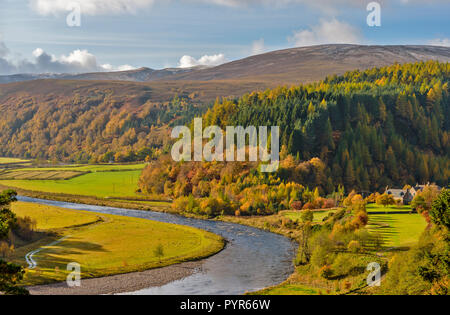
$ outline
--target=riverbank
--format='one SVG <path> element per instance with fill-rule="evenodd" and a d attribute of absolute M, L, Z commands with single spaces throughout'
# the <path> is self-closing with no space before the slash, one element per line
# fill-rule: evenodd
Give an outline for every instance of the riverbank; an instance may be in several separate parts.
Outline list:
<path fill-rule="evenodd" d="M 215 295 L 229 294 L 238 295 L 259 290 L 285 281 L 293 272 L 293 262 L 296 245 L 286 238 L 280 235 L 242 225 L 213 220 L 200 220 L 166 213 L 150 211 L 139 211 L 106 207 L 101 207 L 75 203 L 68 203 L 46 200 L 31 200 L 27 198 L 20 198 L 24 201 L 40 204 L 54 206 L 100 214 L 107 214 L 138 218 L 193 227 L 216 234 L 229 241 L 224 250 L 215 255 L 203 260 L 201 272 L 195 272 L 179 281 L 170 280 L 166 285 L 145 288 L 137 294 L 211 294 Z M 158 272 L 165 272 L 163 267 Z M 103 286 L 95 284 L 94 288 Z M 46 287 L 46 289 L 53 289 L 53 287 Z M 127 289 L 125 293 L 131 293 Z M 147 282 L 143 282 L 144 287 Z"/>
<path fill-rule="evenodd" d="M 107 199 L 90 196 L 83 196 L 52 193 L 47 193 L 24 190 L 11 187 L 7 187 L 0 185 L 0 190 L 8 188 L 14 189 L 21 195 L 33 198 L 43 199 L 51 201 L 56 199 L 56 201 L 107 207 L 121 208 L 137 210 L 143 210 L 143 212 L 153 211 L 161 213 L 172 214 L 187 218 L 193 218 L 202 220 L 226 222 L 250 227 L 284 236 L 295 242 L 292 249 L 291 254 L 292 258 L 288 261 L 292 264 L 296 254 L 297 244 L 299 237 L 298 230 L 287 227 L 284 223 L 284 216 L 256 217 L 237 217 L 229 216 L 219 217 L 213 220 L 208 220 L 208 218 L 191 214 L 181 214 L 173 211 L 168 202 L 159 202 L 127 200 Z M 284 283 L 289 278 L 296 274 L 291 272 L 285 275 L 281 273 L 282 280 L 276 284 Z M 160 272 L 165 273 L 165 270 L 160 269 Z"/>
<path fill-rule="evenodd" d="M 185 265 L 185 262 L 197 262 L 220 252 L 225 246 L 225 240 L 217 235 L 196 228 L 123 216 L 72 210 L 66 208 L 25 202 L 17 202 L 12 205 L 13 212 L 20 217 L 26 217 L 35 222 L 36 230 L 28 242 L 16 237 L 16 249 L 9 260 L 28 267 L 23 284 L 27 286 L 63 282 L 67 277 L 66 265 L 71 262 L 80 263 L 82 279 L 96 278 L 86 284 L 87 288 L 80 294 L 102 294 L 108 283 L 114 283 L 119 278 L 122 282 L 113 293 L 143 289 L 148 283 L 159 285 L 191 275 L 194 269 L 198 268 L 199 263 Z M 123 277 L 103 279 L 101 278 L 119 274 L 129 274 Z M 163 251 L 159 256 L 155 254 L 155 250 L 160 245 Z M 140 273 L 151 269 L 159 270 L 151 273 Z M 160 268 L 173 265 L 182 266 L 175 268 Z M 26 262 L 23 258 L 29 256 Z M 57 283 L 56 288 L 62 288 Z"/>
<path fill-rule="evenodd" d="M 142 272 L 137 272 L 91 279 L 81 279 L 81 286 L 69 288 L 65 282 L 46 285 L 27 287 L 31 295 L 99 295 L 118 294 L 138 291 L 150 287 L 159 287 L 178 280 L 181 280 L 192 275 L 197 272 L 201 272 L 203 261 L 196 261 L 192 262 L 188 262 L 156 269 L 147 270 Z"/>
<path fill-rule="evenodd" d="M 152 211 L 177 215 L 189 218 L 193 218 L 203 220 L 208 220 L 208 217 L 192 214 L 182 213 L 172 210 L 171 203 L 167 201 L 147 200 L 106 199 L 93 196 L 78 195 L 74 195 L 59 193 L 46 193 L 38 191 L 34 191 L 8 186 L 0 185 L 0 190 L 13 189 L 20 195 L 32 198 L 71 203 L 85 204 L 95 206 L 121 208 L 127 209 L 147 211 Z M 299 238 L 299 232 L 294 229 L 291 229 L 283 225 L 284 216 L 280 215 L 249 217 L 221 216 L 212 220 L 239 224 L 259 229 L 284 236 L 297 242 Z"/>

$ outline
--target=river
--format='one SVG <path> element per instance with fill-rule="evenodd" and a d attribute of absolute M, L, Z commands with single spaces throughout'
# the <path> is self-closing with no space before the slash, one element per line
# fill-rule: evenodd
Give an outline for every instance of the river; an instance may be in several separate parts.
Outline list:
<path fill-rule="evenodd" d="M 228 241 L 226 248 L 221 252 L 205 260 L 202 268 L 196 273 L 184 279 L 170 283 L 164 286 L 147 288 L 136 292 L 129 292 L 126 294 L 151 295 L 238 295 L 259 290 L 263 288 L 281 283 L 294 271 L 293 262 L 296 244 L 283 236 L 246 226 L 237 224 L 218 221 L 194 219 L 166 213 L 125 209 L 38 199 L 20 196 L 19 201 L 29 202 L 77 210 L 140 218 L 156 221 L 194 227 L 220 235 Z"/>

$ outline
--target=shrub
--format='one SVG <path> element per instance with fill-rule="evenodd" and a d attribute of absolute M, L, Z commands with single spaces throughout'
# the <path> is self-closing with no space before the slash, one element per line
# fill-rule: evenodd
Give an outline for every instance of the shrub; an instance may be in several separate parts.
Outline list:
<path fill-rule="evenodd" d="M 336 207 L 336 201 L 332 199 L 325 199 L 325 201 L 323 205 L 324 210 L 325 209 L 328 209 Z"/>
<path fill-rule="evenodd" d="M 302 210 L 302 206 L 303 206 L 302 202 L 299 201 L 295 201 L 291 203 L 291 208 L 294 210 Z"/>
<path fill-rule="evenodd" d="M 362 247 L 358 240 L 352 240 L 348 245 L 348 250 L 353 253 L 357 253 L 362 251 Z"/>
<path fill-rule="evenodd" d="M 431 210 L 429 212 L 430 217 L 433 223 L 439 226 L 444 226 L 450 229 L 450 189 L 444 189 L 437 199 L 433 202 Z"/>
<path fill-rule="evenodd" d="M 376 203 L 379 205 L 387 206 L 389 205 L 393 205 L 395 204 L 395 200 L 393 196 L 388 194 L 382 194 L 376 198 Z"/>
<path fill-rule="evenodd" d="M 317 246 L 313 251 L 311 257 L 311 263 L 316 266 L 318 267 L 326 265 L 328 263 L 329 253 L 327 248 L 319 246 Z"/>
<path fill-rule="evenodd" d="M 330 265 L 324 265 L 319 271 L 319 276 L 325 279 L 330 279 L 333 274 L 333 271 Z"/>
<path fill-rule="evenodd" d="M 424 197 L 420 195 L 417 195 L 413 200 L 411 203 L 411 207 L 414 211 L 418 213 L 422 213 L 426 208 L 426 203 Z"/>
<path fill-rule="evenodd" d="M 303 210 L 310 210 L 315 209 L 315 207 L 313 203 L 309 202 L 307 203 L 303 206 Z"/>
<path fill-rule="evenodd" d="M 314 215 L 312 211 L 308 210 L 305 211 L 301 214 L 301 218 L 303 222 L 313 222 L 314 218 Z"/>
<path fill-rule="evenodd" d="M 37 224 L 36 220 L 31 218 L 32 217 L 25 216 L 27 217 L 21 217 L 17 218 L 16 225 L 14 230 L 22 239 L 27 240 L 31 240 L 36 229 Z"/>
<path fill-rule="evenodd" d="M 1 255 L 3 259 L 8 258 L 10 254 L 14 251 L 14 246 L 11 245 L 11 247 L 7 242 L 3 241 L 1 242 L 0 243 L 0 255 Z"/>

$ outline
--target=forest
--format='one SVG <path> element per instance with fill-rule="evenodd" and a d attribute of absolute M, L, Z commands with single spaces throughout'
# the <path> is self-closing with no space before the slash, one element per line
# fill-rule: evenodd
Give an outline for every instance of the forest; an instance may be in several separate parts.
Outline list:
<path fill-rule="evenodd" d="M 0 156 L 21 157 L 28 159 L 48 160 L 58 162 L 93 163 L 124 162 L 144 161 L 153 158 L 169 142 L 169 127 L 189 122 L 195 116 L 204 112 L 203 106 L 191 101 L 188 96 L 179 97 L 175 94 L 171 102 L 152 103 L 145 94 L 145 90 L 127 91 L 131 94 L 121 95 L 128 90 L 119 92 L 102 88 L 91 88 L 86 91 L 74 91 L 65 96 L 66 91 L 48 95 L 43 98 L 34 96 L 15 94 L 0 104 L 0 108 L 5 115 L 0 122 Z"/>
<path fill-rule="evenodd" d="M 383 189 L 387 186 L 433 182 L 446 187 L 449 178 L 450 138 L 449 74 L 450 65 L 436 62 L 428 62 L 371 69 L 363 72 L 357 71 L 350 72 L 340 77 L 330 77 L 319 83 L 289 88 L 284 87 L 259 93 L 253 93 L 236 100 L 223 99 L 204 115 L 205 125 L 233 126 L 240 125 L 245 126 L 276 125 L 281 127 L 281 144 L 287 147 L 287 153 L 293 155 L 298 162 L 318 158 L 325 164 L 325 179 L 319 183 L 303 183 L 307 185 L 318 184 L 324 192 L 330 193 L 339 185 L 344 185 L 349 190 L 354 189 L 368 191 Z"/>
<path fill-rule="evenodd" d="M 449 93 L 450 65 L 436 62 L 428 62 L 371 69 L 363 72 L 353 71 L 339 77 L 334 76 L 318 83 L 289 88 L 284 87 L 246 95 L 238 99 L 224 99 L 218 102 L 203 115 L 204 126 L 280 126 L 282 147 L 280 168 L 273 174 L 258 173 L 258 163 L 217 163 L 173 162 L 169 156 L 162 156 L 145 169 L 140 180 L 140 191 L 151 194 L 163 194 L 175 199 L 174 209 L 213 216 L 224 214 L 272 214 L 282 209 L 307 207 L 318 208 L 327 204 L 332 207 L 343 191 L 374 192 L 383 192 L 387 186 L 391 187 L 431 182 L 446 187 L 449 179 L 450 145 L 449 135 L 450 121 Z"/>

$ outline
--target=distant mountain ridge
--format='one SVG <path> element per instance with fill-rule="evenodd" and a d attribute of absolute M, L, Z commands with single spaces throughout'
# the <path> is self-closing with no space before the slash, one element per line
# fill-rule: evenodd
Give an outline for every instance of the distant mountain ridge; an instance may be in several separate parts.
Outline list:
<path fill-rule="evenodd" d="M 340 45 L 324 45 L 286 49 L 253 56 L 227 63 L 214 67 L 172 68 L 158 70 L 145 67 L 128 71 L 87 73 L 79 74 L 21 74 L 0 76 L 0 83 L 6 83 L 45 79 L 80 80 L 111 81 L 149 82 L 160 81 L 204 81 L 227 80 L 249 80 L 263 82 L 276 82 L 280 84 L 292 84 L 316 81 L 323 79 L 327 75 L 335 74 L 339 75 L 351 70 L 359 69 L 364 70 L 375 67 L 387 66 L 397 62 L 402 64 L 431 60 L 443 62 L 450 62 L 450 47 L 410 45 L 376 46 L 352 45 Z"/>
<path fill-rule="evenodd" d="M 150 69 L 152 68 L 143 67 L 138 69 L 125 71 L 105 72 L 82 73 L 78 74 L 59 74 L 55 73 L 37 74 L 20 74 L 0 76 L 0 83 L 7 83 L 29 81 L 33 80 L 48 79 L 75 80 L 84 80 L 107 81 L 119 81 L 146 82 L 159 80 L 176 75 L 193 71 L 198 68 L 169 68 L 160 70 Z"/>

